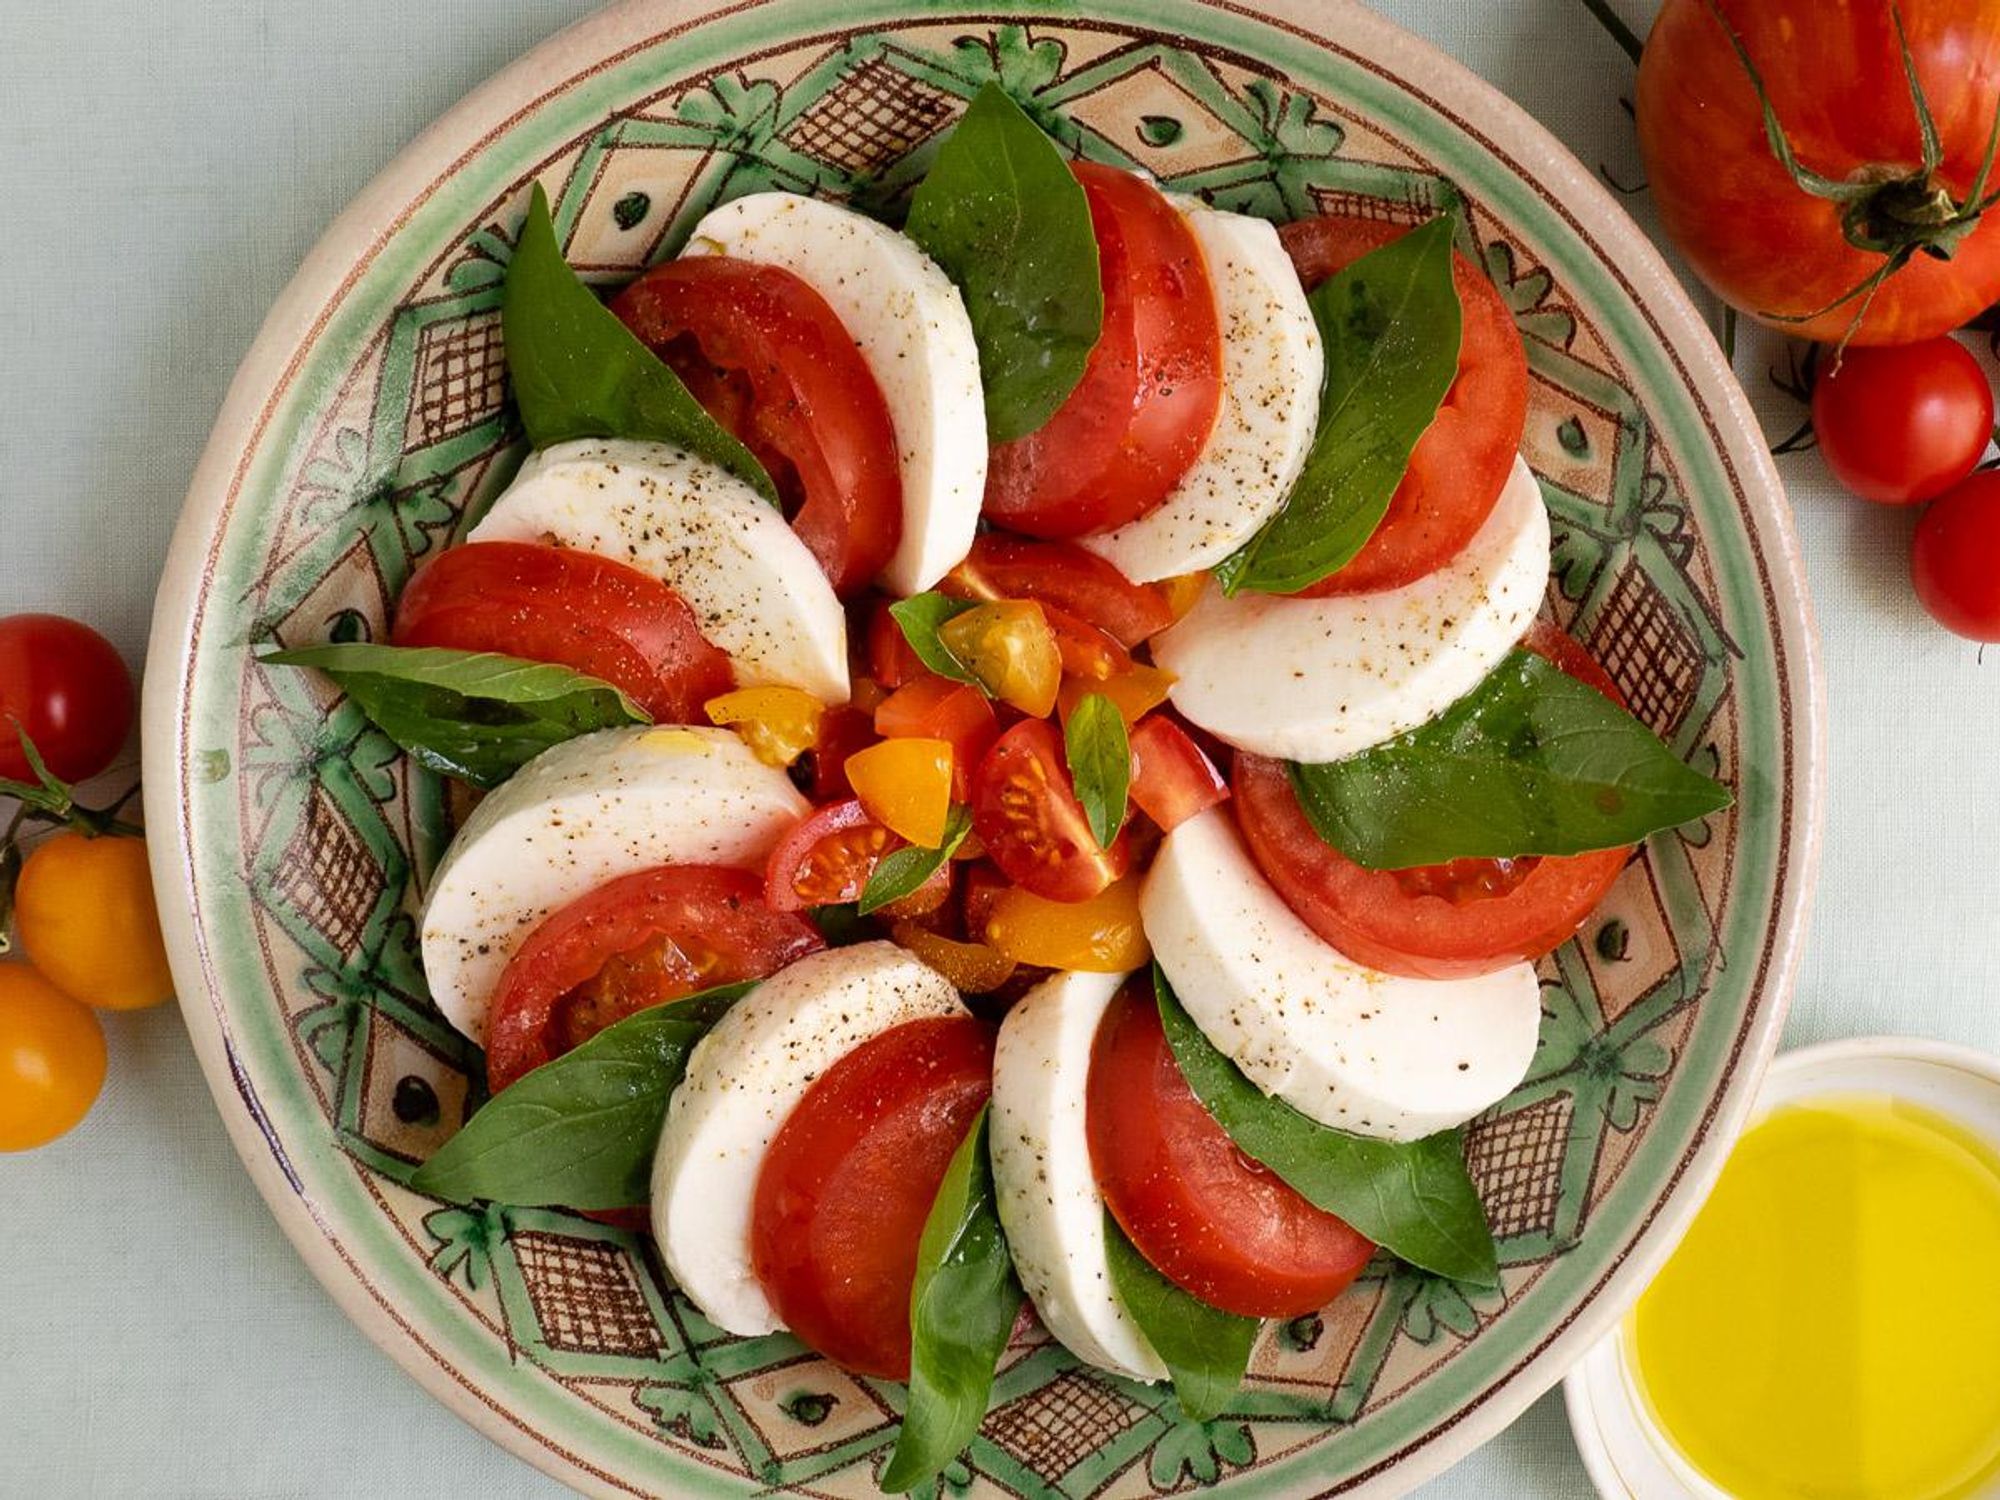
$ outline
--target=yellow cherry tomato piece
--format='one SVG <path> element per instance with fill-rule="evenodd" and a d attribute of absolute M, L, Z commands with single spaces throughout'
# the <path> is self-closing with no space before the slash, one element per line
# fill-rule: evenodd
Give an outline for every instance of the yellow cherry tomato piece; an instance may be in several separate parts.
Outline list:
<path fill-rule="evenodd" d="M 84 1118 L 99 1095 L 106 1069 L 106 1047 L 101 1025 L 90 1009 L 62 992 L 25 963 L 0 964 L 0 1152 L 26 1151 L 44 1145 L 69 1131 Z"/>
<path fill-rule="evenodd" d="M 1062 717 L 1066 720 L 1085 696 L 1096 692 L 1109 698 L 1129 726 L 1165 702 L 1176 679 L 1173 673 L 1142 663 L 1134 663 L 1129 669 L 1104 680 L 1068 677 L 1063 680 L 1059 696 Z"/>
<path fill-rule="evenodd" d="M 961 992 L 973 994 L 990 993 L 1012 976 L 1017 966 L 1015 960 L 982 943 L 956 941 L 911 922 L 896 922 L 891 929 L 892 940 L 944 977 Z"/>
<path fill-rule="evenodd" d="M 1031 601 L 1004 601 L 977 605 L 946 622 L 939 630 L 939 639 L 955 659 L 969 671 L 992 696 L 1034 718 L 1045 717 L 1054 710 L 1062 672 L 1057 640 L 1040 605 Z"/>
<path fill-rule="evenodd" d="M 738 689 L 708 700 L 703 706 L 712 724 L 732 728 L 760 760 L 773 767 L 786 768 L 816 743 L 824 710 L 818 700 L 800 689 L 778 686 Z"/>
<path fill-rule="evenodd" d="M 1130 877 L 1114 882 L 1098 895 L 1082 902 L 1054 902 L 1016 887 L 1000 892 L 985 923 L 984 938 L 991 947 L 1019 963 L 1087 972 L 1126 972 L 1148 963 L 1152 954 L 1140 921 L 1138 879 Z"/>
<path fill-rule="evenodd" d="M 24 952 L 41 974 L 72 998 L 103 1009 L 130 1010 L 156 1005 L 173 997 L 173 987 L 153 893 L 143 838 L 63 832 L 43 842 L 28 854 L 16 885 L 16 931 Z"/>
<path fill-rule="evenodd" d="M 884 740 L 852 754 L 845 763 L 845 772 L 856 797 L 874 820 L 915 845 L 933 849 L 942 843 L 948 821 L 952 788 L 953 750 L 949 740 L 907 737 Z"/>
<path fill-rule="evenodd" d="M 1170 577 L 1160 581 L 1155 585 L 1162 593 L 1174 619 L 1178 621 L 1190 612 L 1201 595 L 1210 575 L 1204 571 Z"/>

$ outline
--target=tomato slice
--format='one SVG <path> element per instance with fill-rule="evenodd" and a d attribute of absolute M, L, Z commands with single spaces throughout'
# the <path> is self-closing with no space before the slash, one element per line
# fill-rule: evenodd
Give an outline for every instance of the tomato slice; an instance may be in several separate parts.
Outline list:
<path fill-rule="evenodd" d="M 1043 538 L 1073 538 L 1126 525 L 1157 506 L 1193 464 L 1214 425 L 1222 389 L 1221 341 L 1215 304 L 1199 245 L 1182 217 L 1156 188 L 1132 172 L 1078 162 L 1071 168 L 1087 195 L 1099 251 L 1105 310 L 1103 332 L 1074 391 L 1041 429 L 993 449 L 983 509 L 1000 525 Z"/>
<path fill-rule="evenodd" d="M 1011 727 L 984 757 L 973 780 L 972 827 L 992 860 L 1013 883 L 1053 901 L 1084 901 L 1094 896 L 1127 871 L 1131 863 L 1131 842 L 1123 830 L 1108 849 L 1099 846 L 1072 788 L 1061 736 L 1048 721 L 1030 718 Z"/>
<path fill-rule="evenodd" d="M 1433 422 L 1416 444 L 1404 477 L 1379 528 L 1347 566 L 1301 593 L 1315 597 L 1395 588 L 1431 573 L 1458 554 L 1487 519 L 1508 477 L 1523 434 L 1529 388 L 1525 350 L 1508 308 L 1484 272 L 1455 251 L 1452 266 L 1463 317 L 1458 371 Z M 1335 215 L 1284 225 L 1280 235 L 1308 291 L 1361 256 L 1408 233 L 1407 226 Z"/>
<path fill-rule="evenodd" d="M 869 675 L 884 689 L 893 692 L 928 671 L 891 613 L 887 601 L 876 603 L 869 612 L 866 636 Z"/>
<path fill-rule="evenodd" d="M 1099 627 L 1129 649 L 1172 625 L 1176 617 L 1166 593 L 1154 585 L 1132 583 L 1110 561 L 1069 543 L 1034 541 L 991 530 L 977 536 L 969 553 L 938 587 L 953 596 L 989 601 L 1012 599 L 1033 600 Z"/>
<path fill-rule="evenodd" d="M 978 688 L 923 672 L 895 691 L 876 708 L 873 723 L 874 731 L 887 738 L 934 738 L 949 742 L 953 748 L 954 798 L 964 800 L 969 793 L 973 771 L 1000 733 L 998 722 L 990 700 Z"/>
<path fill-rule="evenodd" d="M 777 485 L 795 531 L 818 559 L 837 592 L 844 596 L 863 588 L 895 554 L 902 532 L 902 490 L 896 434 L 885 400 L 853 338 L 821 296 L 807 282 L 785 270 L 726 257 L 698 256 L 669 261 L 647 271 L 612 299 L 611 309 L 682 378 L 696 398 L 759 458 Z"/>
<path fill-rule="evenodd" d="M 994 1040 L 991 1027 L 968 1016 L 914 1020 L 880 1034 L 847 1054 L 816 1080 L 774 1137 L 759 1173 L 751 1221 L 751 1259 L 757 1279 L 785 1325 L 806 1344 L 853 1373 L 904 1381 L 910 1374 L 910 1303 L 922 1230 L 949 1163 L 990 1092 Z"/>
<path fill-rule="evenodd" d="M 723 984 L 761 978 L 824 946 L 816 928 L 803 917 L 771 910 L 763 900 L 763 883 L 752 872 L 716 866 L 671 865 L 642 870 L 612 880 L 556 911 L 537 926 L 507 965 L 492 1003 L 486 1044 L 489 1087 L 495 1094 L 537 1066 L 571 1050 L 610 1025 L 643 1009 Z"/>
<path fill-rule="evenodd" d="M 512 542 L 474 542 L 450 548 L 415 573 L 398 602 L 392 641 L 398 645 L 494 652 L 562 665 L 619 686 L 659 723 L 707 723 L 703 703 L 735 686 L 730 658 L 703 638 L 695 614 L 675 591 L 648 575 L 611 560 L 571 549 Z"/>
<path fill-rule="evenodd" d="M 818 809 L 800 821 L 772 850 L 765 872 L 764 900 L 774 911 L 789 912 L 859 900 L 879 860 L 907 842 L 874 820 L 857 797 Z M 908 897 L 883 909 L 891 916 L 932 910 L 950 895 L 951 871 L 948 863 Z"/>
<path fill-rule="evenodd" d="M 1068 676 L 1090 682 L 1103 682 L 1131 671 L 1135 664 L 1129 651 L 1111 634 L 1058 606 L 1044 604 L 1040 606 L 1053 635 L 1061 671 Z"/>
<path fill-rule="evenodd" d="M 1368 1263 L 1375 1246 L 1341 1220 L 1315 1207 L 1270 1171 L 1243 1154 L 1197 1099 L 1172 1055 L 1146 974 L 1127 982 L 1106 1013 L 1095 1039 L 1087 1085 L 1086 1128 L 1095 1176 L 1111 1213 L 1138 1250 L 1167 1278 L 1212 1306 L 1252 1317 L 1293 1317 L 1322 1308 L 1348 1286 Z"/>
<path fill-rule="evenodd" d="M 1130 790 L 1133 802 L 1164 831 L 1168 831 L 1230 795 L 1221 773 L 1193 739 L 1170 718 L 1156 714 L 1145 719 L 1132 730 L 1130 745 L 1136 768 Z"/>

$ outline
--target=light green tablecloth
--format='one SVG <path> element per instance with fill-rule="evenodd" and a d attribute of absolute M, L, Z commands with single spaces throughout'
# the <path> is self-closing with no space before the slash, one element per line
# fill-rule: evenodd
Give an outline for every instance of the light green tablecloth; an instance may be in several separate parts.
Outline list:
<path fill-rule="evenodd" d="M 138 663 L 156 574 L 188 475 L 231 373 L 269 304 L 325 224 L 414 132 L 478 81 L 589 7 L 555 0 L 0 0 L 0 611 L 51 607 L 95 621 Z M 114 1018 L 108 1089 L 87 1125 L 51 1150 L 0 1160 L 0 1496 L 550 1495 L 556 1487 L 449 1416 L 351 1328 L 289 1250 L 228 1146 L 176 1014 Z M 1832 700 L 1830 814 L 1814 941 L 1791 1029 L 1791 1040 L 1898 1030 L 2000 1048 L 2000 754 L 2000 658 L 1981 670 L 1972 647 L 1928 627 L 1905 583 L 1908 518 L 1846 500 L 1807 454 L 1786 460 L 1824 633 Z M 1383 0 L 1386 12 L 1458 55 L 1544 120 L 1587 161 L 1639 178 L 1629 122 L 1617 104 L 1632 69 L 1574 0 Z M 1429 1497 L 1582 1497 L 1590 1492 L 1554 1396 L 1424 1492 Z M 1750 347 L 1741 367 L 1774 431 L 1794 420 L 1763 377 L 1769 349 Z"/>

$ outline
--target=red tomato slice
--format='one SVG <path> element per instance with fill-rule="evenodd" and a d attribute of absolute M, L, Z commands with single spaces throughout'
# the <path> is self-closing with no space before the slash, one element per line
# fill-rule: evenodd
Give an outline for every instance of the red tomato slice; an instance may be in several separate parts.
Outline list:
<path fill-rule="evenodd" d="M 948 741 L 953 747 L 953 798 L 963 801 L 968 795 L 973 771 L 1001 732 L 992 704 L 979 689 L 925 672 L 895 691 L 875 709 L 874 730 L 884 738 L 933 738 Z"/>
<path fill-rule="evenodd" d="M 1033 719 L 1019 722 L 1002 735 L 978 766 L 972 793 L 972 828 L 993 861 L 1015 884 L 1053 901 L 1082 901 L 1097 894 L 1131 867 L 1131 843 L 1123 830 L 1108 850 L 1098 845 L 1071 784 L 1061 735 L 1047 720 Z"/>
<path fill-rule="evenodd" d="M 970 551 L 939 586 L 946 594 L 985 601 L 1032 600 L 1061 610 L 1097 626 L 1129 649 L 1172 625 L 1175 616 L 1165 594 L 1157 586 L 1131 583 L 1113 563 L 1080 547 L 1060 542 L 1037 542 L 988 530 L 976 538 Z"/>
<path fill-rule="evenodd" d="M 922 1229 L 950 1161 L 989 1095 L 994 1044 L 991 1027 L 968 1016 L 915 1020 L 882 1033 L 849 1053 L 816 1080 L 773 1139 L 758 1176 L 750 1229 L 752 1266 L 782 1322 L 807 1345 L 853 1373 L 897 1381 L 910 1377 L 910 1306 Z"/>
<path fill-rule="evenodd" d="M 486 1048 L 490 1090 L 497 1093 L 532 1069 L 575 1048 L 606 1027 L 641 1010 L 722 984 L 760 978 L 823 946 L 818 930 L 805 918 L 767 908 L 762 883 L 752 872 L 715 866 L 669 865 L 639 871 L 612 880 L 550 915 L 533 931 L 506 967 L 492 1003 Z"/>
<path fill-rule="evenodd" d="M 1155 188 L 1134 173 L 1078 162 L 1071 168 L 1087 194 L 1099 251 L 1105 310 L 1103 331 L 1077 387 L 1047 423 L 1033 433 L 993 449 L 983 508 L 1002 526 L 1045 538 L 1072 538 L 1115 528 L 1145 514 L 1164 499 L 1197 457 L 1215 421 L 1221 394 L 1221 343 L 1215 304 L 1199 245 L 1182 217 Z"/>
<path fill-rule="evenodd" d="M 764 900 L 774 911 L 789 912 L 859 900 L 879 860 L 907 842 L 873 820 L 857 798 L 820 808 L 805 818 L 774 847 L 765 870 Z M 951 871 L 948 863 L 940 867 L 920 889 L 882 909 L 893 917 L 936 909 L 950 895 Z"/>
<path fill-rule="evenodd" d="M 760 459 L 778 487 L 794 529 L 819 560 L 837 592 L 845 596 L 865 586 L 895 554 L 902 532 L 902 488 L 895 428 L 879 387 L 849 332 L 810 284 L 780 268 L 722 257 L 702 256 L 669 261 L 644 273 L 613 299 L 611 309 L 680 376 L 698 400 Z"/>
<path fill-rule="evenodd" d="M 1315 1207 L 1274 1174 L 1242 1153 L 1195 1096 L 1174 1059 L 1152 994 L 1150 978 L 1142 974 L 1126 984 L 1108 1009 L 1095 1039 L 1087 1087 L 1087 1133 L 1095 1175 L 1109 1210 L 1137 1249 L 1171 1281 L 1213 1306 L 1252 1317 L 1292 1317 L 1320 1309 L 1345 1289 L 1368 1263 L 1375 1246 L 1338 1218 Z"/>
<path fill-rule="evenodd" d="M 692 609 L 667 585 L 621 563 L 576 550 L 512 542 L 478 542 L 451 548 L 417 571 L 398 600 L 393 644 L 495 652 L 565 666 L 619 686 L 660 723 L 707 723 L 702 703 L 736 686 L 730 659 L 703 637 Z"/>
<path fill-rule="evenodd" d="M 1470 261 L 1454 251 L 1454 282 L 1461 304 L 1463 330 L 1457 373 L 1436 417 L 1415 446 L 1404 477 L 1378 530 L 1345 568 L 1301 592 L 1310 598 L 1399 587 L 1434 571 L 1456 556 L 1484 523 L 1508 477 L 1522 438 L 1529 390 L 1525 350 L 1509 310 L 1488 278 Z M 1283 226 L 1280 235 L 1308 291 L 1370 251 L 1403 236 L 1408 226 L 1340 216 L 1324 216 Z"/>
<path fill-rule="evenodd" d="M 1145 718 L 1132 732 L 1130 746 L 1136 767 L 1129 793 L 1134 803 L 1165 832 L 1230 796 L 1227 784 L 1211 760 L 1177 724 L 1161 714 Z"/>

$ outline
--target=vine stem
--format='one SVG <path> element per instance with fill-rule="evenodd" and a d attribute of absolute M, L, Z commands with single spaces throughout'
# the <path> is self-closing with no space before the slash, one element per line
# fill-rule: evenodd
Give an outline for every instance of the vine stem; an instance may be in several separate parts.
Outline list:
<path fill-rule="evenodd" d="M 1636 65 L 1643 51 L 1643 42 L 1613 8 L 1609 0 L 1580 0 L 1584 6 Z"/>

